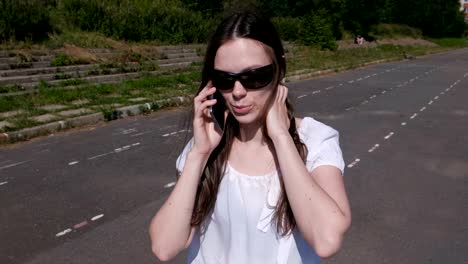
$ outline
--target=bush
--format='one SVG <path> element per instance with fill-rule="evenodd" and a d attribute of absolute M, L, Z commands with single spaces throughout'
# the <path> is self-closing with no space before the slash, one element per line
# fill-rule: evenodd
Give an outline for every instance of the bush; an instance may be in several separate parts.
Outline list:
<path fill-rule="evenodd" d="M 380 24 L 372 26 L 369 34 L 373 36 L 379 38 L 377 37 L 395 38 L 402 37 L 421 38 L 422 36 L 422 32 L 421 30 L 407 25 L 393 24 Z"/>
<path fill-rule="evenodd" d="M 216 24 L 216 20 L 212 18 L 204 18 L 200 12 L 191 11 L 185 8 L 180 1 L 158 0 L 160 1 L 128 0 L 118 2 L 110 0 L 62 0 L 64 15 L 69 18 L 76 27 L 86 31 L 98 31 L 108 36 L 122 39 L 135 41 L 148 40 L 157 40 L 167 43 L 194 43 L 205 42 L 208 36 Z"/>
<path fill-rule="evenodd" d="M 298 39 L 301 27 L 302 22 L 301 18 L 283 17 L 274 17 L 276 18 L 272 18 L 272 22 L 277 30 L 282 40 L 289 41 Z"/>
<path fill-rule="evenodd" d="M 53 30 L 50 20 L 50 9 L 55 8 L 55 0 L 4 0 L 0 2 L 0 41 L 15 40 L 28 40 L 37 41 L 45 39 Z"/>
<path fill-rule="evenodd" d="M 303 22 L 301 26 L 301 30 L 299 34 L 299 41 L 306 45 L 312 46 L 316 46 L 322 49 L 336 50 L 338 47 L 336 40 L 333 33 L 332 24 L 326 11 L 322 9 L 317 12 L 313 12 L 308 15 L 304 17 Z"/>

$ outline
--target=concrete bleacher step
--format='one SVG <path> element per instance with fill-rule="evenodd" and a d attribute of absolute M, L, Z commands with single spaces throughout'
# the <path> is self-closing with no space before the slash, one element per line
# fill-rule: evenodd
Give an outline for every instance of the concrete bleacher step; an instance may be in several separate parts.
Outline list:
<path fill-rule="evenodd" d="M 69 79 L 76 79 L 76 78 L 80 79 L 90 75 L 90 69 L 80 69 L 76 68 L 69 71 L 63 72 L 58 72 L 47 74 L 41 74 L 25 76 L 14 76 L 10 77 L 0 78 L 0 85 L 20 85 L 24 87 L 24 83 L 36 83 L 36 85 L 41 81 L 45 81 L 49 82 L 55 80 L 61 80 L 61 81 Z M 98 74 L 101 75 L 106 75 L 118 73 L 123 70 L 120 68 L 109 68 L 104 70 L 109 72 L 109 74 Z M 130 67 L 126 67 L 125 70 L 132 72 L 138 71 L 138 66 L 131 65 Z"/>
<path fill-rule="evenodd" d="M 196 54 L 198 53 L 192 52 L 190 53 L 177 53 L 165 54 L 168 59 L 182 58 L 193 57 L 199 56 Z"/>
<path fill-rule="evenodd" d="M 8 70 L 0 71 L 0 78 L 5 77 L 21 76 L 25 76 L 41 74 L 64 73 L 75 71 L 78 71 L 89 70 L 96 66 L 97 65 L 86 64 L 84 65 L 76 65 L 56 67 L 50 67 L 32 68 L 20 69 Z"/>
<path fill-rule="evenodd" d="M 191 57 L 186 57 L 170 59 L 162 59 L 154 61 L 156 63 L 159 65 L 164 64 L 174 63 L 185 62 L 194 61 L 192 62 L 197 62 L 202 60 L 202 58 L 198 56 L 195 56 Z"/>

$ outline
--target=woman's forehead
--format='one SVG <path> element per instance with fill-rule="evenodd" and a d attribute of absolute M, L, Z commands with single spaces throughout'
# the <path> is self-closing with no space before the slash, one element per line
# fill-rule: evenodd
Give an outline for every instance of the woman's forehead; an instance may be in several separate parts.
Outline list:
<path fill-rule="evenodd" d="M 236 73 L 270 64 L 272 61 L 261 42 L 252 39 L 244 38 L 236 38 L 221 45 L 216 54 L 214 64 L 215 68 L 223 71 Z"/>

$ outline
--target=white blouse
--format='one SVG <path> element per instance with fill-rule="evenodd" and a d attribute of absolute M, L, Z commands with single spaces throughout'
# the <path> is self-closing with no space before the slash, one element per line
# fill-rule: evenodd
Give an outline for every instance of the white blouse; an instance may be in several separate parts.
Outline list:
<path fill-rule="evenodd" d="M 203 233 L 198 228 L 189 247 L 188 263 L 197 264 L 216 264 L 220 263 L 239 264 L 273 263 L 282 264 L 320 263 L 320 259 L 314 251 L 303 238 L 299 231 L 295 230 L 291 235 L 284 237 L 279 236 L 276 231 L 276 227 L 272 222 L 274 209 L 280 194 L 279 173 L 275 171 L 269 174 L 257 176 L 247 175 L 237 171 L 228 164 L 225 173 L 219 187 L 215 207 L 210 217 L 204 221 L 202 229 Z M 344 163 L 339 145 L 339 135 L 337 131 L 330 127 L 307 116 L 302 121 L 298 130 L 299 137 L 307 147 L 308 151 L 306 162 L 307 169 L 311 172 L 317 167 L 323 165 L 337 166 L 343 174 Z M 183 169 L 186 157 L 192 146 L 192 139 L 187 145 L 177 160 L 176 166 L 179 171 Z"/>

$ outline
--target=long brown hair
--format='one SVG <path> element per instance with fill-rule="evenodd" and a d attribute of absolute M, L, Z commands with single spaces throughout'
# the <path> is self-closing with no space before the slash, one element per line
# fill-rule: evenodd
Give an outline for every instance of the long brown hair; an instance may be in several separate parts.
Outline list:
<path fill-rule="evenodd" d="M 226 18 L 218 27 L 212 36 L 207 48 L 202 73 L 202 80 L 197 94 L 207 85 L 210 79 L 210 74 L 214 67 L 215 56 L 219 47 L 228 41 L 237 38 L 248 38 L 261 42 L 266 52 L 271 58 L 276 70 L 276 73 L 271 85 L 275 90 L 271 95 L 276 95 L 276 89 L 285 75 L 286 69 L 286 63 L 284 55 L 284 49 L 277 32 L 271 22 L 257 14 L 245 12 L 234 14 Z M 239 125 L 236 119 L 229 113 L 227 120 L 223 136 L 219 144 L 211 154 L 204 169 L 197 191 L 194 209 L 191 221 L 191 226 L 200 226 L 205 218 L 211 213 L 214 208 L 220 183 L 224 174 L 233 139 L 239 134 Z M 289 234 L 296 226 L 296 222 L 290 205 L 288 200 L 283 181 L 281 179 L 281 193 L 275 209 L 274 220 L 279 234 L 284 235 Z M 307 151 L 306 147 L 301 141 L 297 131 L 292 107 L 288 99 L 286 103 L 291 124 L 289 132 L 293 139 L 299 153 L 304 161 Z M 271 144 L 265 124 L 262 129 L 268 140 Z M 268 99 L 268 104 L 270 104 L 274 98 L 273 96 Z"/>

